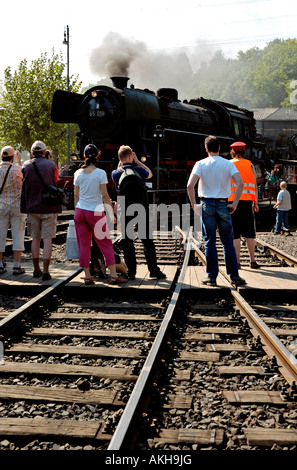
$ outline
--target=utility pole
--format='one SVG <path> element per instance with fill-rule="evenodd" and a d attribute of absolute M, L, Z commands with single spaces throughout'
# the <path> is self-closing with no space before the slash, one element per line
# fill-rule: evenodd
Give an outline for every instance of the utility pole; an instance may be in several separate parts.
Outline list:
<path fill-rule="evenodd" d="M 69 73 L 69 26 L 67 25 L 64 29 L 64 37 L 63 44 L 68 46 L 67 47 L 67 90 L 69 93 L 69 87 L 70 83 L 69 82 L 70 78 Z M 70 125 L 71 124 L 67 123 L 67 164 L 70 165 Z"/>

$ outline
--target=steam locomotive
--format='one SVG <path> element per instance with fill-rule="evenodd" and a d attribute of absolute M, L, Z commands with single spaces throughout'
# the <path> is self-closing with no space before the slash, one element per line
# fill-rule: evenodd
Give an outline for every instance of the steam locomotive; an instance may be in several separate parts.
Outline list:
<path fill-rule="evenodd" d="M 156 93 L 148 89 L 140 90 L 128 85 L 128 77 L 111 77 L 113 87 L 98 85 L 91 88 L 83 94 L 74 93 L 58 90 L 54 94 L 52 103 L 51 118 L 56 123 L 77 123 L 79 128 L 76 141 L 79 162 L 83 157 L 83 150 L 88 143 L 94 143 L 101 151 L 100 167 L 104 169 L 109 176 L 118 163 L 117 152 L 119 147 L 124 144 L 133 148 L 139 158 L 152 169 L 154 176 L 152 181 L 151 198 L 157 195 L 158 201 L 172 203 L 186 203 L 186 184 L 194 163 L 205 156 L 204 139 L 211 134 L 219 137 L 221 142 L 221 155 L 228 157 L 231 144 L 235 141 L 244 141 L 247 145 L 247 156 L 252 160 L 259 161 L 263 158 L 264 144 L 257 139 L 255 121 L 252 112 L 228 103 L 202 98 L 180 101 L 177 90 L 170 88 L 161 88 Z M 110 185 L 111 198 L 115 189 Z"/>

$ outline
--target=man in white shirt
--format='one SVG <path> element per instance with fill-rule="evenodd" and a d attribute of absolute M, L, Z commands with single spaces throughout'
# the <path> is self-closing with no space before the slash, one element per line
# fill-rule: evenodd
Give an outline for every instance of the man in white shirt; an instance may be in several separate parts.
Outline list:
<path fill-rule="evenodd" d="M 237 286 L 246 284 L 246 281 L 238 276 L 238 264 L 235 250 L 233 242 L 233 232 L 231 215 L 236 209 L 243 187 L 243 181 L 239 172 L 234 164 L 219 155 L 220 149 L 220 143 L 218 138 L 214 136 L 210 136 L 205 139 L 205 147 L 209 157 L 197 162 L 194 166 L 188 181 L 187 188 L 190 201 L 194 212 L 198 214 L 198 210 L 195 195 L 195 187 L 198 181 L 198 194 L 202 203 L 202 235 L 203 235 L 207 264 L 206 268 L 207 278 L 201 280 L 204 285 L 216 286 L 216 279 L 219 271 L 218 260 L 216 245 L 216 230 L 218 229 L 223 248 L 227 274 L 229 275 L 232 283 Z M 228 205 L 228 198 L 231 193 L 231 176 L 237 187 L 233 203 Z"/>

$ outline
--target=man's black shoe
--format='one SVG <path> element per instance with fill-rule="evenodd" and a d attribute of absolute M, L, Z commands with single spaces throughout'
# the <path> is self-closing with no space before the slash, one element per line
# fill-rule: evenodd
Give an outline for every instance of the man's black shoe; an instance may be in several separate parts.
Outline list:
<path fill-rule="evenodd" d="M 239 276 L 236 277 L 232 279 L 231 278 L 231 282 L 232 284 L 238 286 L 247 284 L 246 283 L 246 281 L 242 278 Z"/>
<path fill-rule="evenodd" d="M 217 279 L 212 279 L 207 277 L 207 278 L 202 279 L 201 282 L 202 284 L 211 286 L 215 286 L 217 285 L 216 280 Z"/>
<path fill-rule="evenodd" d="M 250 263 L 250 267 L 253 269 L 260 269 L 260 268 L 259 264 L 255 261 L 253 261 Z"/>
<path fill-rule="evenodd" d="M 33 275 L 34 278 L 38 278 L 42 277 L 42 271 L 40 270 L 34 270 Z"/>
<path fill-rule="evenodd" d="M 150 276 L 151 278 L 164 279 L 166 278 L 166 276 L 163 272 L 159 270 L 160 271 L 154 272 L 150 272 Z"/>

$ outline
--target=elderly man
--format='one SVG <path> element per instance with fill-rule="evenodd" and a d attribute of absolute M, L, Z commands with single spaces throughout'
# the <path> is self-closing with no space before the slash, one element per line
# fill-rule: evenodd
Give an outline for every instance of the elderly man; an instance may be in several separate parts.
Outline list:
<path fill-rule="evenodd" d="M 220 149 L 220 143 L 218 138 L 214 136 L 210 136 L 205 139 L 205 147 L 208 157 L 197 162 L 194 166 L 189 179 L 187 187 L 189 198 L 194 212 L 198 213 L 195 197 L 194 187 L 199 181 L 198 188 L 198 195 L 202 201 L 202 233 L 204 241 L 207 264 L 206 269 L 208 277 L 201 280 L 204 285 L 216 286 L 216 279 L 219 271 L 216 244 L 216 230 L 218 228 L 221 241 L 223 245 L 224 255 L 227 273 L 230 277 L 232 284 L 238 286 L 247 283 L 238 274 L 238 266 L 236 254 L 233 242 L 233 233 L 231 215 L 236 209 L 243 187 L 243 182 L 239 172 L 233 163 L 225 159 L 219 155 Z M 237 187 L 232 204 L 228 205 L 228 198 L 231 192 L 231 177 Z"/>
<path fill-rule="evenodd" d="M 20 266 L 20 262 L 21 254 L 24 249 L 24 240 L 26 216 L 20 212 L 20 202 L 23 177 L 21 169 L 21 156 L 19 151 L 15 151 L 13 147 L 9 146 L 5 146 L 1 151 L 0 176 L 0 265 L 0 275 L 6 272 L 5 262 L 3 264 L 3 255 L 4 254 L 8 228 L 11 227 L 11 231 L 13 243 L 13 254 L 14 258 L 13 275 L 23 274 L 26 270 Z M 17 164 L 13 166 L 14 158 Z"/>
<path fill-rule="evenodd" d="M 28 214 L 27 225 L 28 234 L 32 237 L 31 247 L 33 266 L 33 277 L 42 277 L 43 281 L 51 279 L 49 268 L 52 252 L 52 240 L 56 235 L 57 215 L 62 210 L 60 204 L 48 204 L 42 200 L 42 195 L 43 185 L 41 177 L 45 185 L 54 185 L 56 180 L 55 174 L 56 170 L 56 166 L 54 162 L 46 158 L 46 145 L 41 141 L 35 141 L 31 148 L 32 159 L 27 161 L 23 165 L 22 170 L 24 177 L 21 200 L 21 212 Z M 40 268 L 40 251 L 41 237 L 43 240 L 43 273 Z"/>

